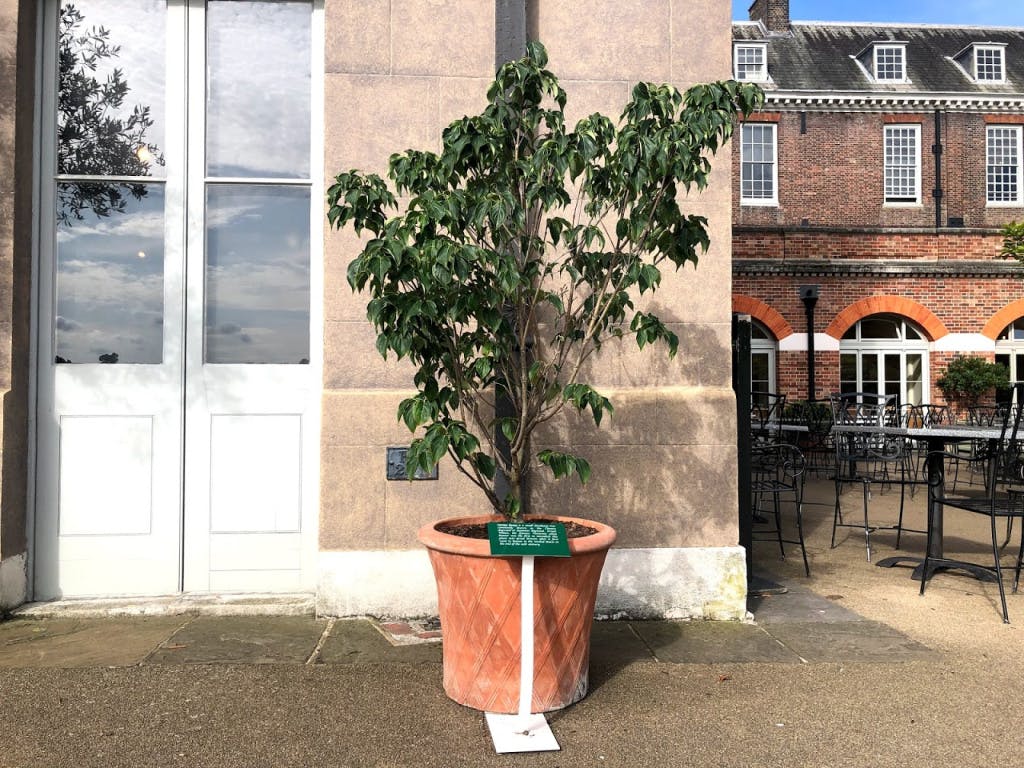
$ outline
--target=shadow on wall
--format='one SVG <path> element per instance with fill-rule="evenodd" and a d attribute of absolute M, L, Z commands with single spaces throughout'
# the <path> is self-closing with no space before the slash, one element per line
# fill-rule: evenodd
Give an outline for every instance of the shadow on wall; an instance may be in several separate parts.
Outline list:
<path fill-rule="evenodd" d="M 27 450 L 24 430 L 17 426 L 26 423 L 23 398 L 18 397 L 12 390 L 3 395 L 3 443 L 0 459 L 2 463 L 2 476 L 0 490 L 0 574 L 0 612 L 18 606 L 27 599 L 27 582 L 26 561 L 27 545 L 26 506 Z"/>
<path fill-rule="evenodd" d="M 707 325 L 678 325 L 673 328 L 680 337 L 678 356 L 671 361 L 664 348 L 623 351 L 606 348 L 583 377 L 611 400 L 616 412 L 598 428 L 587 414 L 570 413 L 539 436 L 537 450 L 547 447 L 577 453 L 590 461 L 593 472 L 585 487 L 574 477 L 555 482 L 543 469 L 532 475 L 531 512 L 565 513 L 594 518 L 615 526 L 619 533 L 616 548 L 729 547 L 737 544 L 737 522 L 735 404 L 730 378 L 731 350 Z"/>

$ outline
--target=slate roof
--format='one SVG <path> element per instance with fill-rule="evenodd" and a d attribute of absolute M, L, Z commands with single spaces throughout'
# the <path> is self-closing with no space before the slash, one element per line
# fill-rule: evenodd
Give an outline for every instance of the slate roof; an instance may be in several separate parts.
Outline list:
<path fill-rule="evenodd" d="M 958 27 L 943 25 L 861 24 L 814 22 L 792 22 L 790 33 L 768 34 L 758 22 L 733 22 L 734 41 L 762 41 L 768 43 L 768 66 L 771 83 L 761 85 L 766 91 L 907 93 L 920 94 L 1018 95 L 1024 93 L 1024 28 Z M 906 67 L 909 83 L 877 83 L 870 81 L 854 58 L 874 42 L 887 40 L 906 42 Z M 1006 43 L 1004 58 L 1006 84 L 980 84 L 972 82 L 952 59 L 973 43 Z"/>

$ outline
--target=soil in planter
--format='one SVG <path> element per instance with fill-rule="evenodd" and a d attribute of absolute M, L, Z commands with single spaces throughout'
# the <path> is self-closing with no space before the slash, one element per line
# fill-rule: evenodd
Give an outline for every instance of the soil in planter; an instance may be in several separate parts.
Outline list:
<path fill-rule="evenodd" d="M 487 523 L 479 523 L 477 524 L 440 524 L 435 527 L 439 532 L 451 535 L 474 539 L 488 539 Z M 588 536 L 599 532 L 595 528 L 577 523 L 544 519 L 532 519 L 528 522 L 547 524 L 558 522 L 562 523 L 566 529 L 566 536 L 570 539 Z"/>

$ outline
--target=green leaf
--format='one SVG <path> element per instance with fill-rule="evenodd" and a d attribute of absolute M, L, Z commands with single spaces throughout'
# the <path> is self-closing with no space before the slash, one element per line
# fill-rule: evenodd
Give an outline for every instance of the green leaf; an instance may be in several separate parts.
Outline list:
<path fill-rule="evenodd" d="M 492 457 L 483 453 L 478 452 L 473 455 L 473 463 L 484 477 L 493 480 L 496 472 L 496 463 Z"/>
<path fill-rule="evenodd" d="M 519 420 L 511 417 L 504 417 L 497 420 L 497 422 L 501 432 L 507 440 L 513 440 L 519 425 Z"/>
<path fill-rule="evenodd" d="M 560 479 L 575 474 L 579 477 L 582 483 L 586 483 L 591 475 L 591 466 L 584 458 L 570 454 L 549 450 L 543 450 L 537 454 L 538 460 L 549 468 L 556 479 Z"/>

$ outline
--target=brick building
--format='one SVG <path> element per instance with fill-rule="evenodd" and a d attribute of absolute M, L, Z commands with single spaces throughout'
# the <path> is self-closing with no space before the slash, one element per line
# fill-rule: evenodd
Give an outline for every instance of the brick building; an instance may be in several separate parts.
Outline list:
<path fill-rule="evenodd" d="M 753 388 L 784 392 L 792 399 L 822 398 L 839 389 L 897 393 L 905 403 L 943 402 L 935 382 L 955 354 L 970 354 L 1006 362 L 1014 380 L 1024 380 L 1024 293 L 1019 264 L 998 259 L 1001 225 L 1024 217 L 1024 150 L 1024 29 L 791 22 L 788 0 L 756 0 L 750 7 L 750 22 L 734 22 L 734 71 L 737 79 L 760 82 L 767 96 L 763 111 L 744 125 L 733 146 L 733 310 L 753 317 Z M 809 346 L 813 353 L 813 388 L 809 383 Z"/>

